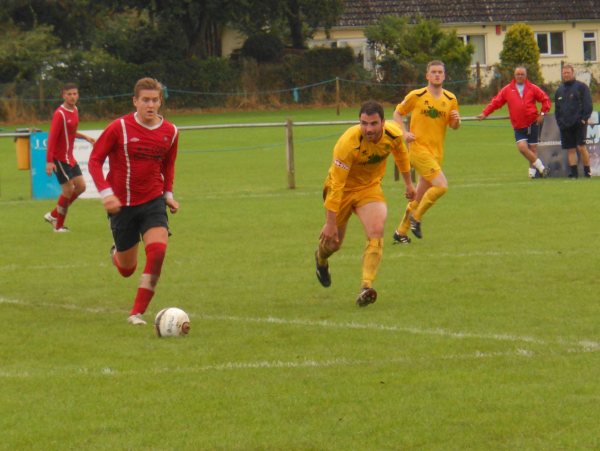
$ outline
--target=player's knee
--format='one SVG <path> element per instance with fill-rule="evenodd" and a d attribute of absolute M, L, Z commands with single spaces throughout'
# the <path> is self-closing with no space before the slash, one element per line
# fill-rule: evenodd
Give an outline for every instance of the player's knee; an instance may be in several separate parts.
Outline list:
<path fill-rule="evenodd" d="M 124 268 L 117 265 L 116 267 L 121 275 L 126 278 L 131 276 L 131 275 L 135 273 L 137 266 L 138 265 L 136 265 L 131 268 Z"/>
<path fill-rule="evenodd" d="M 166 243 L 156 242 L 148 244 L 145 248 L 146 256 L 146 265 L 143 273 L 157 276 L 157 280 L 161 272 L 162 265 L 166 254 Z"/>

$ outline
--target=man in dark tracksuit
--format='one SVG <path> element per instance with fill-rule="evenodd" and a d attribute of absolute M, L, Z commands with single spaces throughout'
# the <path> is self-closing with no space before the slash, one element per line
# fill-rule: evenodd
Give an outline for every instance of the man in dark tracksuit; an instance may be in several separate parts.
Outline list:
<path fill-rule="evenodd" d="M 593 110 L 592 100 L 590 90 L 586 84 L 576 80 L 573 66 L 569 64 L 564 64 L 562 71 L 563 82 L 555 93 L 555 114 L 561 137 L 561 147 L 568 150 L 569 178 L 578 178 L 578 152 L 581 158 L 584 168 L 584 177 L 591 177 L 589 154 L 585 144 L 588 120 Z"/>

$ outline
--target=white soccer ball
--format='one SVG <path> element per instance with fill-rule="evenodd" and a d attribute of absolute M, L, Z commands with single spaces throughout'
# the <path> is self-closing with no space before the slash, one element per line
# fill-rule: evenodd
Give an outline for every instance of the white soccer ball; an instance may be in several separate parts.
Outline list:
<path fill-rule="evenodd" d="M 158 337 L 171 337 L 184 336 L 188 334 L 190 329 L 190 321 L 186 312 L 178 308 L 172 307 L 166 308 L 158 312 L 155 318 L 154 325 L 155 331 Z"/>

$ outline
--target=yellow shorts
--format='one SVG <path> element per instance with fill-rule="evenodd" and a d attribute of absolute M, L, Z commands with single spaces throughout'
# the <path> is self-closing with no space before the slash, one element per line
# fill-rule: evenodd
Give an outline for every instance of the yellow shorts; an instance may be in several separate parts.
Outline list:
<path fill-rule="evenodd" d="M 433 180 L 441 171 L 440 162 L 431 153 L 427 152 L 419 151 L 421 152 L 411 152 L 410 155 L 411 166 L 414 167 L 418 174 L 426 180 L 429 181 Z"/>
<path fill-rule="evenodd" d="M 345 225 L 356 208 L 360 207 L 366 204 L 374 202 L 386 202 L 381 185 L 380 183 L 357 191 L 344 191 L 341 201 L 339 210 L 336 216 L 336 222 L 338 227 Z M 328 187 L 325 187 L 323 193 L 324 201 L 328 192 Z"/>

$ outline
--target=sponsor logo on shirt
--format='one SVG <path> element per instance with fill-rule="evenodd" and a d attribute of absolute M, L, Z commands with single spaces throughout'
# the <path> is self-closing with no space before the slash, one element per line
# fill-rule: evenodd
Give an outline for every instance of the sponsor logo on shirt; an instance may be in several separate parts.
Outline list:
<path fill-rule="evenodd" d="M 337 159 L 335 160 L 334 161 L 334 165 L 348 171 L 350 169 L 346 164 L 341 161 Z"/>

